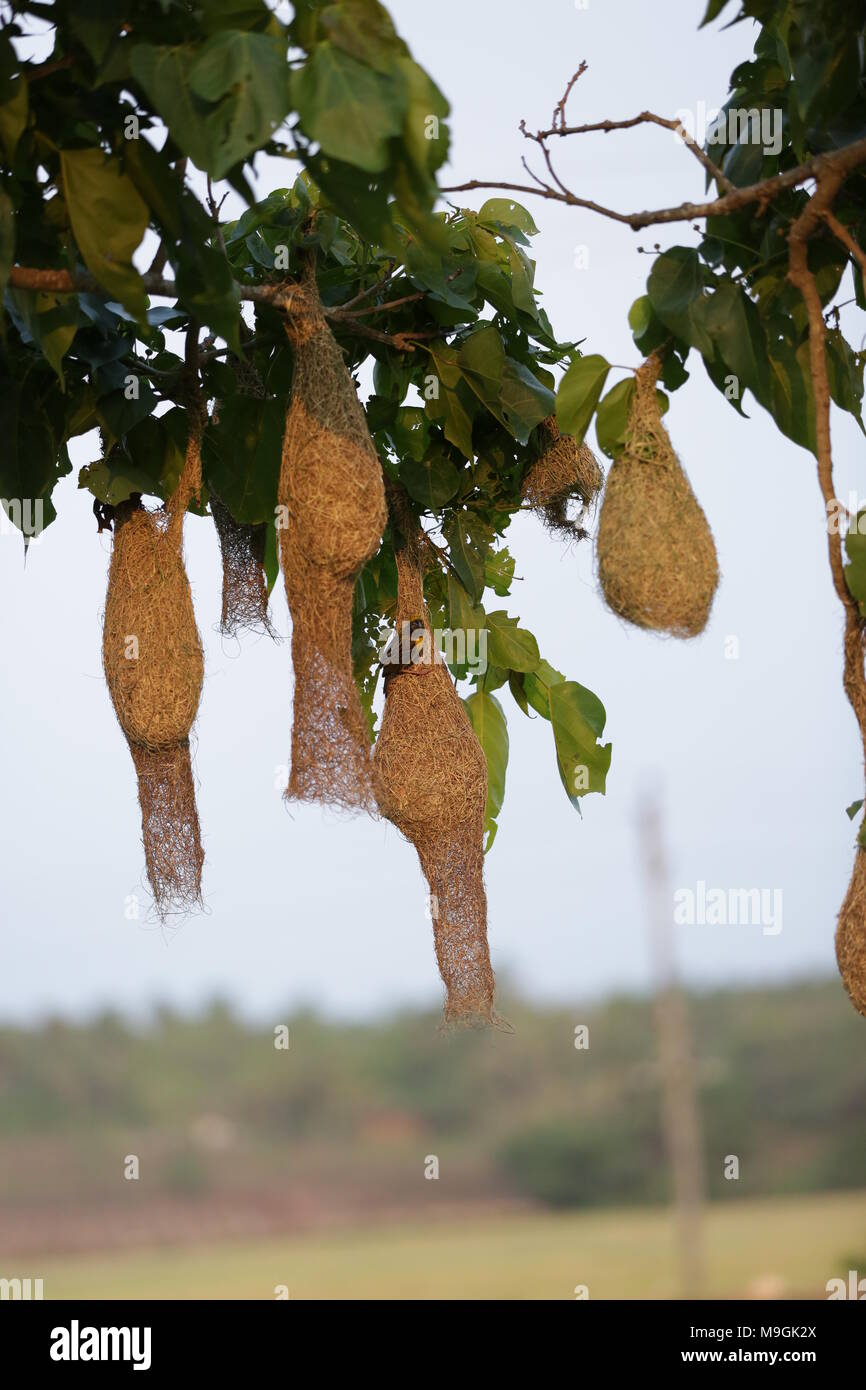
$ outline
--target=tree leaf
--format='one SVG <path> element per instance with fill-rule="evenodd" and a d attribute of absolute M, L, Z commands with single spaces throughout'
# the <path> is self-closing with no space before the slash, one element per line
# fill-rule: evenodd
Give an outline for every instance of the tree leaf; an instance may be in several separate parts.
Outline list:
<path fill-rule="evenodd" d="M 509 617 L 503 609 L 487 614 L 488 640 L 488 651 L 490 659 L 493 663 L 504 668 L 524 672 L 534 671 L 539 664 L 540 656 L 536 639 L 531 632 L 518 626 L 519 619 Z"/>
<path fill-rule="evenodd" d="M 520 204 L 508 198 L 493 198 L 486 201 L 479 210 L 476 216 L 479 223 L 487 223 L 504 228 L 515 228 L 528 236 L 538 235 L 538 229 L 529 211 Z"/>
<path fill-rule="evenodd" d="M 205 431 L 202 454 L 205 480 L 216 492 L 237 522 L 244 524 L 256 524 L 273 520 L 276 505 L 285 417 L 285 403 L 276 399 L 260 400 L 240 394 L 236 394 L 220 404 L 218 423 L 209 423 Z"/>
<path fill-rule="evenodd" d="M 389 139 L 401 135 L 408 99 L 406 77 L 396 68 L 389 74 L 376 72 L 327 40 L 317 44 L 303 68 L 293 76 L 292 93 L 305 135 L 320 145 L 323 153 L 371 173 L 384 171 L 389 163 Z"/>
<path fill-rule="evenodd" d="M 485 754 L 488 771 L 488 784 L 485 814 L 486 853 L 492 846 L 498 829 L 497 820 L 504 801 L 509 745 L 506 719 L 499 701 L 490 693 L 479 690 L 463 701 L 476 735 Z"/>
<path fill-rule="evenodd" d="M 188 79 L 193 94 L 218 107 L 208 120 L 212 154 L 209 172 L 218 179 L 269 140 L 290 110 L 289 73 L 285 59 L 285 42 L 277 35 L 228 30 L 217 33 L 204 44 L 189 68 Z"/>
<path fill-rule="evenodd" d="M 453 497 L 459 485 L 460 476 L 456 466 L 443 454 L 431 451 L 425 459 L 417 460 L 410 457 L 402 459 L 399 470 L 400 477 L 411 497 L 428 510 L 438 510 Z"/>
<path fill-rule="evenodd" d="M 148 223 L 148 209 L 128 175 L 122 173 L 116 160 L 108 160 L 99 148 L 60 151 L 64 195 L 76 243 L 87 266 L 96 279 L 138 319 L 144 318 L 147 300 L 139 275 L 132 265 L 132 256 L 140 244 Z"/>
<path fill-rule="evenodd" d="M 599 745 L 597 739 L 602 734 L 604 723 L 604 710 L 597 696 L 576 682 L 566 681 L 549 687 L 550 714 L 556 748 L 558 768 L 565 791 L 571 803 L 577 807 L 580 797 L 589 792 L 604 792 L 612 753 L 612 744 Z"/>
<path fill-rule="evenodd" d="M 611 366 L 602 355 L 595 354 L 575 359 L 569 366 L 558 387 L 556 398 L 556 417 L 560 430 L 572 435 L 581 443 L 597 406 Z"/>
<path fill-rule="evenodd" d="M 866 509 L 862 509 L 851 521 L 844 542 L 845 550 L 849 561 L 844 570 L 845 579 L 849 591 L 858 603 L 861 616 L 866 616 Z"/>
<path fill-rule="evenodd" d="M 0 107 L 0 144 L 6 161 L 9 165 L 13 163 L 18 143 L 26 127 L 28 118 L 28 84 L 24 79 L 19 77 L 14 82 L 14 95 Z"/>
<path fill-rule="evenodd" d="M 9 278 L 9 274 L 14 261 L 15 235 L 12 203 L 5 191 L 0 188 L 0 296 L 2 296 Z"/>
<path fill-rule="evenodd" d="M 456 513 L 449 517 L 443 527 L 443 534 L 449 548 L 449 557 L 457 575 L 474 602 L 479 602 L 483 594 L 484 588 L 485 560 L 487 545 L 480 537 L 480 528 L 473 518 L 467 518 L 461 514 Z"/>
<path fill-rule="evenodd" d="M 596 417 L 596 432 L 599 446 L 610 458 L 615 459 L 622 449 L 635 388 L 635 379 L 631 376 L 617 384 L 608 392 L 599 404 Z"/>

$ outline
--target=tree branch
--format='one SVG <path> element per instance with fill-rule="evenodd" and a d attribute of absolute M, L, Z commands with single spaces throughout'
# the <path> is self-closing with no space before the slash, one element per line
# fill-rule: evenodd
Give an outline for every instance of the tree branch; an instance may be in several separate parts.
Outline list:
<path fill-rule="evenodd" d="M 828 154 L 819 155 L 794 168 L 704 203 L 685 202 L 675 207 L 632 213 L 622 213 L 575 194 L 568 189 L 560 190 L 547 186 L 537 187 L 504 181 L 471 180 L 463 184 L 444 188 L 440 192 L 456 192 L 480 189 L 499 189 L 532 194 L 592 211 L 607 218 L 629 226 L 636 231 L 648 226 L 727 215 L 755 203 L 769 202 L 780 192 L 824 174 L 837 173 L 843 175 L 866 162 L 866 137 Z"/>
<path fill-rule="evenodd" d="M 15 266 L 11 270 L 8 283 L 11 288 L 54 293 L 93 293 L 109 299 L 109 293 L 89 274 L 58 270 Z M 356 314 L 341 306 L 323 309 L 325 316 L 331 321 L 349 326 L 356 335 L 393 346 L 400 351 L 414 351 L 413 341 L 444 336 L 441 327 L 389 334 L 379 331 L 360 321 Z M 271 303 L 291 313 L 287 292 L 293 287 L 291 281 L 265 285 L 236 285 L 240 299 L 261 303 Z M 173 281 L 164 279 L 159 273 L 147 272 L 140 277 L 145 290 L 156 297 L 177 298 L 177 288 Z M 425 296 L 420 292 L 362 312 L 375 313 Z"/>
<path fill-rule="evenodd" d="M 730 193 L 737 192 L 736 187 L 689 134 L 678 120 L 662 117 L 649 111 L 645 111 L 634 117 L 619 121 L 608 120 L 577 126 L 570 126 L 554 123 L 550 128 L 532 134 L 526 129 L 525 122 L 521 122 L 520 128 L 525 137 L 541 145 L 550 168 L 549 158 L 546 148 L 546 140 L 554 136 L 561 137 L 598 132 L 607 133 L 618 130 L 631 129 L 643 124 L 653 124 L 677 133 L 690 151 L 719 186 Z"/>
<path fill-rule="evenodd" d="M 789 232 L 789 280 L 801 292 L 808 315 L 810 372 L 813 386 L 819 483 L 827 511 L 829 562 L 835 590 L 845 612 L 843 687 L 856 716 L 863 748 L 864 768 L 866 773 L 866 674 L 864 670 L 864 622 L 860 616 L 858 604 L 847 588 L 842 557 L 842 537 L 838 529 L 828 523 L 835 502 L 830 427 L 830 393 L 825 350 L 826 331 L 821 302 L 814 276 L 808 266 L 808 242 L 821 222 L 828 220 L 829 208 L 843 180 L 843 175 L 837 170 L 822 173 L 815 192 Z"/>
<path fill-rule="evenodd" d="M 839 241 L 845 246 L 858 263 L 862 273 L 866 276 L 866 254 L 847 229 L 828 208 L 823 215 L 825 221 Z"/>

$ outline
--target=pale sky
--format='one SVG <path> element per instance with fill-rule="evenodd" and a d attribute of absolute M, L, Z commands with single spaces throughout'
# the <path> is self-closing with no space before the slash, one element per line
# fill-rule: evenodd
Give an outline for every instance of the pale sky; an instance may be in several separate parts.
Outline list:
<path fill-rule="evenodd" d="M 591 545 L 562 549 L 533 518 L 518 517 L 509 536 L 520 577 L 508 609 L 536 633 L 545 659 L 603 699 L 614 749 L 607 797 L 587 796 L 582 821 L 566 800 L 557 776 L 549 723 L 527 720 L 503 692 L 511 742 L 506 801 L 487 871 L 493 967 L 533 999 L 566 1001 L 646 987 L 649 977 L 646 910 L 634 818 L 641 787 L 658 785 L 664 798 L 672 890 L 697 886 L 782 890 L 783 930 L 766 936 L 758 926 L 677 926 L 676 948 L 683 975 L 702 986 L 833 972 L 833 930 L 852 864 L 854 833 L 843 808 L 863 792 L 855 722 L 841 691 L 841 618 L 828 573 L 823 509 L 811 456 L 786 440 L 751 400 L 742 421 L 716 391 L 693 353 L 690 382 L 672 398 L 668 430 L 717 537 L 722 579 L 710 626 L 696 642 L 660 640 L 618 622 L 597 595 Z M 238 644 L 219 637 L 220 575 L 216 535 L 210 521 L 187 520 L 187 559 L 207 661 L 196 756 L 207 912 L 165 930 L 148 917 L 134 772 L 101 675 L 101 627 L 110 539 L 97 537 L 89 493 L 76 490 L 77 469 L 96 455 L 90 438 L 72 444 L 74 472 L 54 494 L 59 517 L 23 564 L 19 537 L 0 536 L 0 646 L 7 666 L 0 707 L 5 744 L 2 820 L 3 945 L 0 1018 L 24 1020 L 52 1011 L 79 1015 L 107 1005 L 141 1012 L 157 999 L 191 1007 L 219 992 L 247 1013 L 270 1019 L 303 1000 L 333 1014 L 363 1016 L 405 1005 L 435 1004 L 441 995 L 416 852 L 385 822 L 339 819 L 313 807 L 285 809 L 279 792 L 289 751 L 291 674 L 288 644 L 247 637 Z M 752 26 L 696 31 L 705 0 L 668 0 L 663 9 L 634 0 L 525 4 L 512 0 L 439 0 L 433 5 L 391 0 L 397 27 L 452 102 L 452 159 L 442 183 L 494 176 L 523 181 L 518 120 L 541 126 L 582 58 L 590 63 L 568 107 L 572 121 L 717 106 L 724 100 L 730 70 L 752 52 Z M 584 212 L 526 199 L 538 224 L 536 281 L 557 332 L 618 363 L 638 365 L 626 315 L 652 264 L 635 246 L 694 241 L 686 226 L 638 235 Z M 559 171 L 575 190 L 625 210 L 659 206 L 702 194 L 703 172 L 667 131 L 650 129 L 562 142 Z M 852 420 L 834 414 L 838 496 L 857 489 L 862 437 Z M 259 166 L 259 193 L 290 182 L 295 169 L 272 160 Z M 280 582 L 273 599 L 274 622 L 285 635 L 289 619 Z M 141 919 L 126 917 L 132 894 L 140 899 Z M 730 636 L 739 642 L 739 659 L 725 658 Z"/>

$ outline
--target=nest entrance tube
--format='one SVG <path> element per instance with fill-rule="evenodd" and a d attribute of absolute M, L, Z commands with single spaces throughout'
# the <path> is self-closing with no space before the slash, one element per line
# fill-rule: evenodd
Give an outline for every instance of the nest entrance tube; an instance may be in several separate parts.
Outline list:
<path fill-rule="evenodd" d="M 235 636 L 241 631 L 263 632 L 274 637 L 274 631 L 268 615 L 268 594 L 264 567 L 267 527 L 265 523 L 254 525 L 238 523 L 216 493 L 211 489 L 210 496 L 211 511 L 219 539 L 223 571 L 220 631 L 223 636 Z"/>
<path fill-rule="evenodd" d="M 228 507 L 210 487 L 210 506 L 220 545 L 223 575 L 220 631 L 223 636 L 235 636 L 243 630 L 276 636 L 268 615 L 268 591 L 265 570 L 265 554 L 267 539 L 267 523 L 250 524 L 238 522 Z M 266 400 L 266 390 L 253 364 L 229 353 L 228 363 L 234 371 L 239 395 L 261 401 Z"/>
<path fill-rule="evenodd" d="M 423 618 L 428 638 L 426 649 L 429 659 L 396 672 L 388 681 L 382 724 L 373 757 L 374 784 L 379 809 L 415 847 L 429 886 L 436 956 L 446 991 L 445 1016 L 447 1023 L 493 1022 L 494 979 L 487 940 L 487 908 L 483 877 L 483 842 L 487 781 L 486 759 L 445 664 L 435 655 L 424 598 L 420 527 L 397 496 L 389 491 L 398 575 L 397 632 L 414 619 Z"/>
<path fill-rule="evenodd" d="M 719 578 L 718 563 L 712 533 L 662 423 L 655 390 L 661 362 L 653 354 L 636 373 L 636 385 L 623 449 L 609 469 L 600 515 L 597 542 L 598 574 L 605 599 L 611 610 L 637 626 L 685 638 L 697 636 L 706 626 Z"/>
<path fill-rule="evenodd" d="M 345 809 L 374 809 L 371 777 L 369 732 L 355 684 L 352 663 L 352 606 L 356 578 L 366 561 L 378 550 L 387 517 L 381 468 L 353 382 L 322 312 L 312 268 L 308 266 L 302 284 L 295 289 L 285 327 L 294 349 L 294 374 L 283 444 L 279 497 L 289 521 L 280 531 L 281 562 L 292 623 L 292 656 L 294 687 L 291 767 L 287 799 L 319 802 Z"/>
<path fill-rule="evenodd" d="M 103 665 L 114 709 L 131 751 L 138 778 L 146 867 L 159 916 L 200 906 L 203 856 L 190 754 L 189 735 L 197 713 L 203 682 L 203 654 L 182 554 L 183 517 L 188 503 L 200 487 L 201 416 L 197 407 L 191 407 L 186 462 L 177 489 L 164 510 L 148 512 L 137 499 L 120 504 L 115 513 L 115 526 L 103 628 Z"/>

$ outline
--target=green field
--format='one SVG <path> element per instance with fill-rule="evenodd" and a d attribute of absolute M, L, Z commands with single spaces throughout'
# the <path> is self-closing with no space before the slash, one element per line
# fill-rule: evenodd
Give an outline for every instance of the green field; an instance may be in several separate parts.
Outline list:
<path fill-rule="evenodd" d="M 268 1299 L 277 1285 L 288 1285 L 290 1299 L 574 1298 L 575 1285 L 586 1284 L 591 1298 L 669 1298 L 677 1295 L 670 1216 L 662 1210 L 620 1209 L 578 1214 L 515 1216 L 486 1221 L 371 1228 L 310 1237 L 38 1261 L 46 1298 Z M 827 1278 L 844 1273 L 860 1251 L 860 1269 L 866 1274 L 866 1191 L 854 1193 L 722 1203 L 709 1207 L 704 1227 L 708 1294 L 722 1297 L 756 1293 L 823 1297 Z"/>

